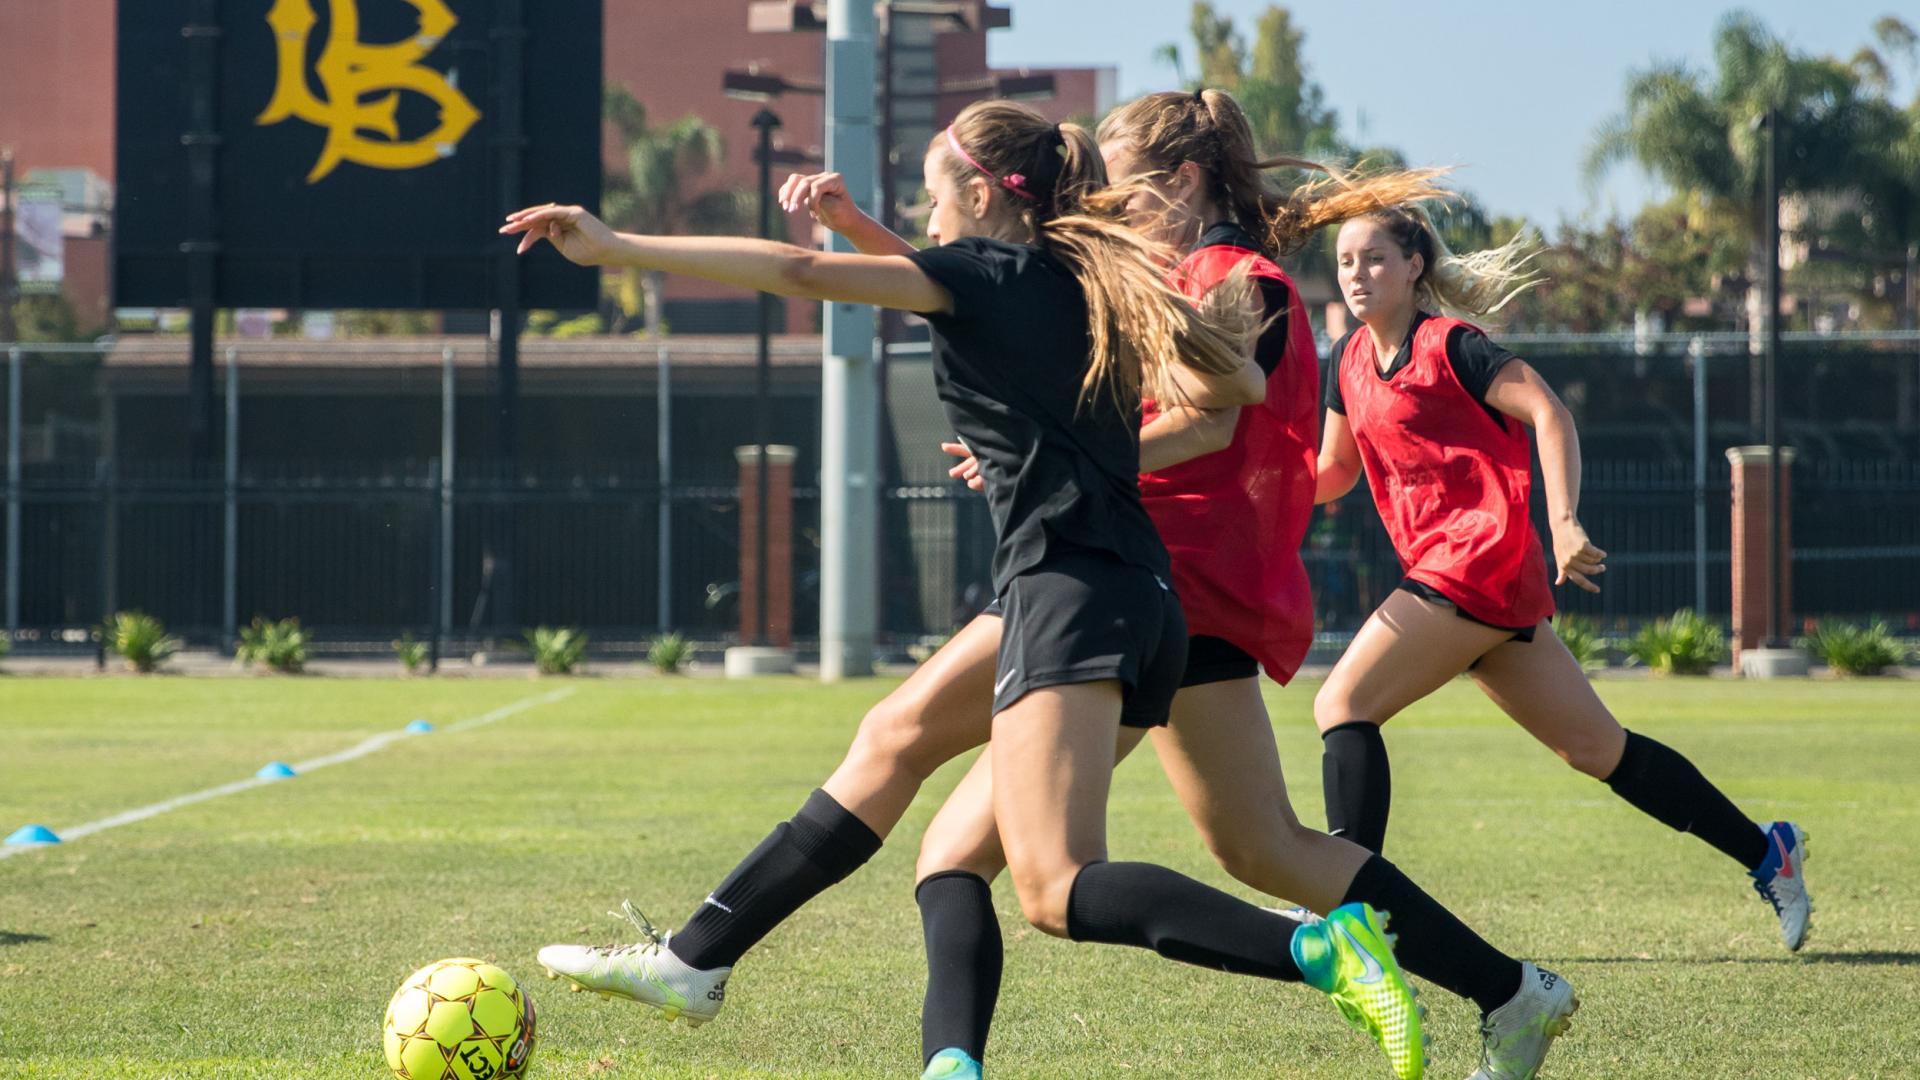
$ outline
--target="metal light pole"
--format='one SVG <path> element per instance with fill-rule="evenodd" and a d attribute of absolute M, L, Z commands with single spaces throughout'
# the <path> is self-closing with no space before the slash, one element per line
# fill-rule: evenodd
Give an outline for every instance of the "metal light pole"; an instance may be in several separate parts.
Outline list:
<path fill-rule="evenodd" d="M 1783 648 L 1781 613 L 1786 598 L 1780 595 L 1783 583 L 1780 454 L 1778 423 L 1777 363 L 1780 339 L 1779 316 L 1781 297 L 1780 258 L 1779 112 L 1769 107 L 1762 122 L 1768 136 L 1763 171 L 1763 220 L 1767 255 L 1765 263 L 1766 333 L 1762 364 L 1764 435 L 1769 455 L 1769 529 L 1768 564 L 1771 581 L 1767 619 L 1767 648 Z"/>
<path fill-rule="evenodd" d="M 769 486 L 767 448 L 771 438 L 770 393 L 770 338 L 773 295 L 763 292 L 758 295 L 756 385 L 756 506 L 759 519 L 756 529 L 756 616 L 752 643 L 757 646 L 767 645 L 769 618 L 768 612 Z M 772 239 L 772 197 L 773 131 L 782 126 L 781 118 L 763 106 L 750 121 L 758 132 L 759 194 L 759 234 L 762 239 Z"/>
<path fill-rule="evenodd" d="M 823 359 L 821 484 L 822 581 L 820 608 L 820 674 L 823 682 L 872 674 L 877 582 L 873 579 L 877 534 L 877 385 L 874 367 L 874 315 L 870 306 L 827 302 Z M 828 169 L 842 174 L 851 197 L 864 208 L 875 209 L 876 181 L 874 8 L 868 0 L 829 0 L 827 59 Z M 845 239 L 833 236 L 831 250 L 851 251 Z"/>
<path fill-rule="evenodd" d="M 0 341 L 11 343 L 17 342 L 17 329 L 14 318 L 14 306 L 18 293 L 14 247 L 16 186 L 15 181 L 15 162 L 12 148 L 0 148 L 0 197 L 4 197 L 4 203 L 0 205 Z"/>

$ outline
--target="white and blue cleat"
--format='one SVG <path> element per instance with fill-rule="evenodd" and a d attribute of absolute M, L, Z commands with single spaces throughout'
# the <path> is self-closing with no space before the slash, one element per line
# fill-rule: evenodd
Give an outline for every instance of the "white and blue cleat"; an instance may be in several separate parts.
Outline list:
<path fill-rule="evenodd" d="M 1804 878 L 1804 862 L 1807 856 L 1807 834 L 1792 822 L 1778 821 L 1765 828 L 1769 847 L 1768 856 L 1761 866 L 1750 872 L 1755 891 L 1772 906 L 1779 920 L 1782 941 L 1789 950 L 1799 950 L 1807 938 L 1813 909 Z"/>

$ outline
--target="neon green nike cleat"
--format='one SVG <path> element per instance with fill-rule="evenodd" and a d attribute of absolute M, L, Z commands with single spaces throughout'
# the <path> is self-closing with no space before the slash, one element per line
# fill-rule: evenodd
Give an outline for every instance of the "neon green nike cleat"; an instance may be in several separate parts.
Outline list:
<path fill-rule="evenodd" d="M 981 1064 L 960 1048 L 946 1048 L 935 1054 L 927 1064 L 921 1080 L 982 1080 L 983 1073 Z"/>
<path fill-rule="evenodd" d="M 1308 984 L 1329 995 L 1349 1023 L 1378 1043 L 1387 1056 L 1397 1080 L 1419 1080 L 1425 1075 L 1428 1041 L 1422 1027 L 1426 1011 L 1395 959 L 1386 930 L 1387 916 L 1357 902 L 1337 908 L 1322 922 L 1302 924 L 1292 936 L 1291 951 Z"/>

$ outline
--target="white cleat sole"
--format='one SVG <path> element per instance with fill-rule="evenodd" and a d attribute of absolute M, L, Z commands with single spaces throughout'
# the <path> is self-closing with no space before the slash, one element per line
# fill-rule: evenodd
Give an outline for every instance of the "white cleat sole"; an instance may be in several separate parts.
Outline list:
<path fill-rule="evenodd" d="M 550 968 L 542 968 L 548 979 L 565 979 L 570 993 L 593 993 L 603 999 L 613 1001 L 624 1001 L 643 1006 L 655 1011 L 663 1021 L 670 1024 L 676 1021 L 683 1022 L 690 1030 L 702 1027 L 713 1018 L 693 1016 L 674 1006 L 660 1004 L 629 996 L 610 990 L 596 990 L 583 985 L 569 977 Z"/>

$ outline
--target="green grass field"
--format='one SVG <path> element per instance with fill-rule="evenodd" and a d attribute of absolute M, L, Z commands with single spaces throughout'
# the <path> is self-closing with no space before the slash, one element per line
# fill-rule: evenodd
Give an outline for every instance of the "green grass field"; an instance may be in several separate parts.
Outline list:
<path fill-rule="evenodd" d="M 316 758 L 423 716 L 443 725 L 567 685 L 574 695 L 465 732 L 439 732 L 288 782 L 238 793 L 0 862 L 0 1073 L 31 1078 L 380 1078 L 379 1021 L 388 995 L 413 968 L 446 955 L 487 956 L 528 980 L 542 1011 L 536 1077 L 907 1077 L 917 1075 L 917 1020 L 923 970 L 910 875 L 920 828 L 959 770 L 942 771 L 875 863 L 782 927 L 737 969 L 721 1021 L 695 1032 L 540 979 L 533 952 L 547 941 L 622 937 L 604 913 L 628 896 L 664 926 L 675 922 L 831 769 L 863 711 L 891 685 L 659 680 L 550 682 L 0 678 L 0 833 L 29 821 L 64 828 L 248 776 L 265 761 Z M 1546 1069 L 1552 1077 L 1908 1077 L 1920 1075 L 1920 866 L 1911 841 L 1920 825 L 1920 685 L 1908 682 L 1745 683 L 1614 681 L 1600 687 L 1626 723 L 1684 750 L 1756 817 L 1794 816 L 1811 831 L 1815 933 L 1804 954 L 1790 958 L 1742 872 L 1705 846 L 1643 818 L 1533 743 L 1460 682 L 1390 725 L 1396 800 L 1388 854 L 1495 942 L 1574 978 L 1585 1006 Z M 996 891 L 1009 940 L 1006 988 L 989 1064 L 999 1077 L 1357 1078 L 1385 1075 L 1377 1054 L 1311 991 L 1179 967 L 1138 951 L 1065 944 L 1026 930 L 1004 883 Z M 1114 856 L 1161 861 L 1232 889 L 1200 849 L 1148 751 L 1122 766 L 1112 806 Z M 1270 696 L 1302 818 L 1322 820 L 1309 683 Z M 1471 1009 L 1433 989 L 1436 1077 L 1466 1076 L 1477 1052 Z"/>

